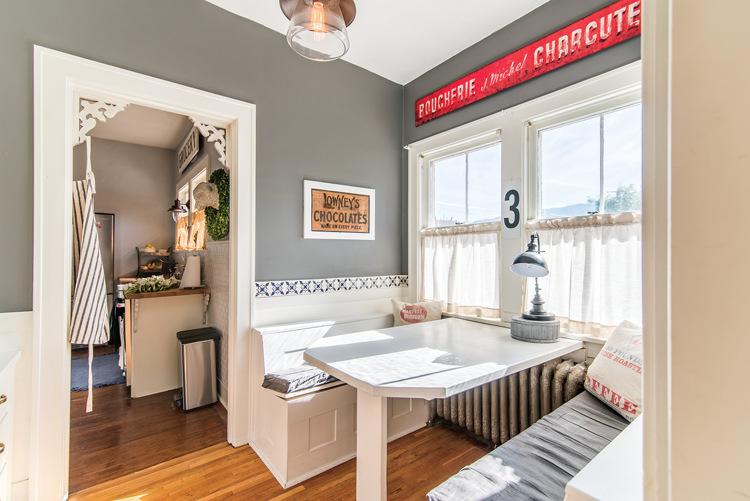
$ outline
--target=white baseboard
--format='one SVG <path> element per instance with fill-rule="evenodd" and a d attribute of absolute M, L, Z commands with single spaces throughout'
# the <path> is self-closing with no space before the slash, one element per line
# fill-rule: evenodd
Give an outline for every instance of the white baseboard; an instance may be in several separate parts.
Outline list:
<path fill-rule="evenodd" d="M 287 483 L 285 478 L 281 475 L 271 462 L 265 455 L 259 447 L 252 441 L 250 441 L 249 445 L 258 456 L 264 464 L 272 474 L 280 485 L 285 489 L 289 487 Z"/>

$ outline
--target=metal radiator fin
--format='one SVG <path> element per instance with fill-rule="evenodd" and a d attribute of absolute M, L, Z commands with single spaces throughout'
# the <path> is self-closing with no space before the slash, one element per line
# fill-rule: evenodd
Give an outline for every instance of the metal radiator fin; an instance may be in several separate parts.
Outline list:
<path fill-rule="evenodd" d="M 435 399 L 429 403 L 430 418 L 428 425 L 432 424 L 439 418 L 449 421 L 498 445 L 506 442 L 526 429 L 542 417 L 548 414 L 583 391 L 583 385 L 588 367 L 585 361 L 576 365 L 572 360 L 564 360 L 558 358 L 444 399 Z"/>

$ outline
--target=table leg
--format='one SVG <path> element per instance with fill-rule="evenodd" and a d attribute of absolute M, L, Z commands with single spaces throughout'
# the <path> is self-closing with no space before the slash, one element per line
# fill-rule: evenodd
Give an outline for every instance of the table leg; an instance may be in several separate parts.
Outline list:
<path fill-rule="evenodd" d="M 386 501 L 387 497 L 386 479 L 387 447 L 387 421 L 386 417 L 387 403 L 387 398 L 373 396 L 361 390 L 357 390 L 357 453 L 356 476 L 356 501 Z"/>

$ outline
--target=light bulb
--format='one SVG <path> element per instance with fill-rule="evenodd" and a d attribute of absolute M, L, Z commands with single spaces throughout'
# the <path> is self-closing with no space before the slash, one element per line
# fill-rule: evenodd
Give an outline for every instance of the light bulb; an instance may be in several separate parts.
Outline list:
<path fill-rule="evenodd" d="M 317 61 L 331 61 L 339 58 L 345 54 L 349 48 L 349 41 L 346 26 L 338 0 L 299 0 L 290 18 L 290 24 L 287 34 L 287 40 L 289 44 L 296 52 L 304 57 Z"/>
<path fill-rule="evenodd" d="M 324 39 L 326 30 L 325 21 L 325 11 L 322 2 L 316 1 L 313 4 L 311 15 L 311 24 L 310 28 L 314 33 L 314 41 L 321 41 Z"/>

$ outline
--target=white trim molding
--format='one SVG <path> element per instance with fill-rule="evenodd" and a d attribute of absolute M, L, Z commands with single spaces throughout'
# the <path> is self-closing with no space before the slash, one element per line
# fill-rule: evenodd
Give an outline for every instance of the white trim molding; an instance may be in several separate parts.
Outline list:
<path fill-rule="evenodd" d="M 69 473 L 70 347 L 67 339 L 71 302 L 62 300 L 71 290 L 73 146 L 79 138 L 80 97 L 97 96 L 103 103 L 132 103 L 194 118 L 198 122 L 222 128 L 222 145 L 227 145 L 227 161 L 232 167 L 230 190 L 233 233 L 229 253 L 229 361 L 228 426 L 227 439 L 234 447 L 249 443 L 251 388 L 250 318 L 255 299 L 253 291 L 254 278 L 255 156 L 255 105 L 36 46 L 34 50 L 34 213 L 33 310 L 31 387 L 29 499 L 36 501 L 62 500 L 67 497 Z"/>
<path fill-rule="evenodd" d="M 672 240 L 672 172 L 671 168 L 672 130 L 672 2 L 668 0 L 650 0 L 643 5 L 642 57 L 643 65 L 643 225 L 642 229 L 644 352 L 643 383 L 643 445 L 644 501 L 672 500 L 671 474 L 672 468 L 671 444 L 672 364 L 671 352 L 672 322 L 672 260 L 671 256 Z"/>

